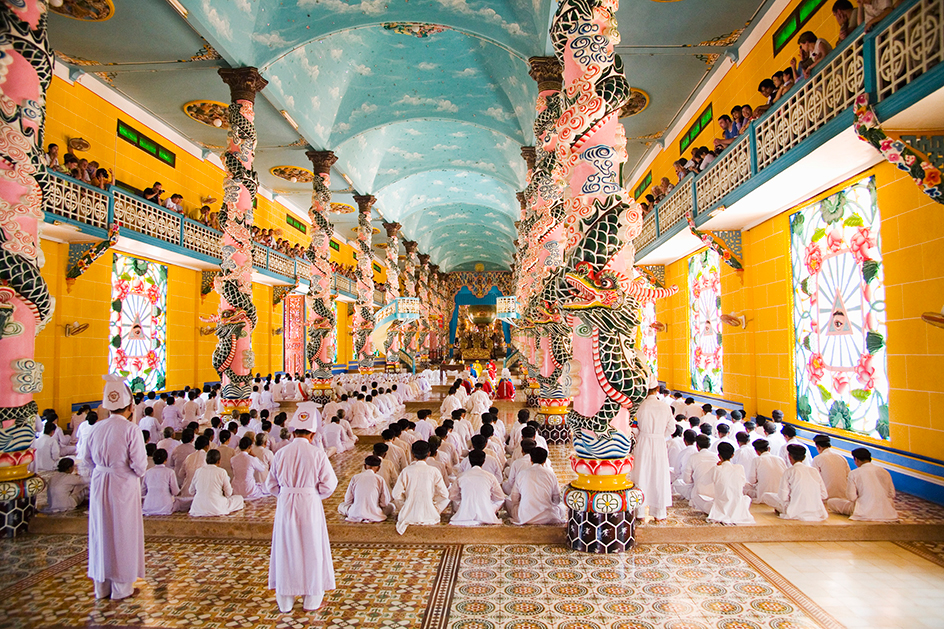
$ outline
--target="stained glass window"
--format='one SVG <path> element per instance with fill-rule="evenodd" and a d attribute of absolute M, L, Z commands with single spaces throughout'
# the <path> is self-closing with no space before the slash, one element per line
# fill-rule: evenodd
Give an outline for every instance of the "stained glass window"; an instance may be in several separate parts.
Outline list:
<path fill-rule="evenodd" d="M 710 248 L 694 255 L 689 259 L 690 349 L 690 363 L 691 385 L 694 391 L 699 391 L 718 394 L 722 392 L 722 344 L 721 321 L 720 268 L 720 256 Z"/>
<path fill-rule="evenodd" d="M 166 387 L 166 336 L 167 266 L 119 254 L 113 254 L 112 289 L 109 334 L 109 371 L 123 376 L 133 392 L 159 390 Z"/>
<path fill-rule="evenodd" d="M 874 178 L 868 178 L 792 215 L 790 219 L 794 295 L 793 316 L 795 335 L 795 377 L 798 417 L 805 421 L 883 439 L 889 438 L 888 409 L 888 380 L 886 368 L 885 292 L 879 240 L 880 217 Z"/>
<path fill-rule="evenodd" d="M 658 358 L 656 338 L 657 332 L 652 326 L 656 321 L 655 305 L 652 301 L 642 306 L 641 311 L 641 345 L 644 356 L 651 373 L 658 374 Z"/>

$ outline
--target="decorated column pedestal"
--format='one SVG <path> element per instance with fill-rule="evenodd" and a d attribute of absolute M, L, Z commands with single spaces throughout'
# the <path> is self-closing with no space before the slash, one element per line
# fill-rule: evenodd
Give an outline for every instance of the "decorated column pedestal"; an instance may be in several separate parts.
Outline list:
<path fill-rule="evenodd" d="M 0 480 L 0 537 L 8 538 L 27 533 L 30 521 L 36 512 L 36 498 L 44 491 L 46 484 L 40 476 L 30 475 L 29 477 L 12 480 Z"/>
<path fill-rule="evenodd" d="M 568 543 L 573 550 L 603 554 L 623 552 L 635 545 L 635 510 L 642 502 L 644 497 L 642 491 L 634 487 L 628 476 L 632 468 L 633 461 L 632 457 L 617 459 L 584 459 L 576 456 L 571 458 L 571 465 L 578 478 L 566 486 L 563 497 L 568 510 L 567 537 Z"/>
<path fill-rule="evenodd" d="M 534 420 L 541 424 L 539 434 L 550 444 L 565 444 L 570 442 L 570 432 L 566 425 L 566 417 L 573 399 L 569 397 L 563 398 L 544 398 L 539 396 L 537 400 L 538 411 Z"/>

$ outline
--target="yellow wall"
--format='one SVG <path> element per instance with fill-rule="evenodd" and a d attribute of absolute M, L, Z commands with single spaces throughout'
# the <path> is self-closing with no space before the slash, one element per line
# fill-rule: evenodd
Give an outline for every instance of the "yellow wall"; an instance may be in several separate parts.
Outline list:
<path fill-rule="evenodd" d="M 336 341 L 337 345 L 337 363 L 345 365 L 352 360 L 353 352 L 353 342 L 352 317 L 348 315 L 349 302 L 340 301 L 336 301 L 337 317 L 336 329 L 337 335 Z"/>
<path fill-rule="evenodd" d="M 42 273 L 56 302 L 53 320 L 36 338 L 36 359 L 45 366 L 43 391 L 34 396 L 40 408 L 54 408 L 64 421 L 70 416 L 72 403 L 100 400 L 103 386 L 101 376 L 107 372 L 109 312 L 111 293 L 111 267 L 113 250 L 109 250 L 78 279 L 69 292 L 65 278 L 69 245 L 43 240 L 42 245 L 46 260 Z M 210 325 L 199 318 L 216 314 L 219 299 L 215 292 L 200 298 L 200 272 L 168 264 L 167 336 L 167 389 L 178 389 L 220 379 L 209 360 L 218 340 L 215 335 L 201 336 L 198 328 Z M 253 348 L 256 358 L 256 371 L 265 374 L 282 370 L 282 336 L 272 336 L 271 329 L 282 326 L 282 305 L 272 307 L 272 287 L 254 283 L 253 300 L 259 312 L 259 323 L 253 335 Z M 89 323 L 89 328 L 79 335 L 66 338 L 63 330 L 65 323 Z"/>
<path fill-rule="evenodd" d="M 679 150 L 679 141 L 710 102 L 713 107 L 713 119 L 711 124 L 702 130 L 692 144 L 685 152 L 686 158 L 690 157 L 692 148 L 703 146 L 713 149 L 713 140 L 724 136 L 716 120 L 723 114 L 730 114 L 731 107 L 749 104 L 755 108 L 764 104 L 765 100 L 757 90 L 759 83 L 779 70 L 790 67 L 790 59 L 798 55 L 797 35 L 775 57 L 773 53 L 772 33 L 797 6 L 801 0 L 792 0 L 788 6 L 774 22 L 770 30 L 763 35 L 750 53 L 739 64 L 731 68 L 691 119 L 686 121 L 679 136 L 673 139 L 655 158 L 650 166 L 652 173 L 652 184 L 658 185 L 663 176 L 667 176 L 674 183 L 678 181 L 672 164 L 681 157 Z M 802 29 L 802 31 L 810 30 L 834 45 L 838 37 L 839 30 L 838 25 L 831 13 L 832 1 L 823 4 Z M 649 169 L 645 170 L 639 178 L 625 187 L 629 190 L 635 190 Z"/>
<path fill-rule="evenodd" d="M 939 311 L 944 303 L 944 265 L 939 258 L 944 246 L 944 210 L 894 167 L 885 162 L 809 201 L 814 202 L 866 176 L 875 174 L 881 215 L 881 247 L 886 284 L 888 369 L 890 386 L 890 441 L 876 442 L 913 453 L 938 458 L 944 450 L 944 419 L 936 411 L 944 405 L 944 330 L 927 325 L 919 318 L 922 312 Z M 723 327 L 724 370 L 722 398 L 742 402 L 748 414 L 769 414 L 774 409 L 782 409 L 790 421 L 796 421 L 792 358 L 793 354 L 792 287 L 789 246 L 789 216 L 799 208 L 791 209 L 743 233 L 745 271 L 740 274 L 722 263 L 722 313 L 745 312 L 749 321 L 746 329 Z M 672 388 L 690 391 L 687 258 L 666 266 L 666 283 L 679 285 L 679 294 L 656 303 L 656 318 L 669 326 L 658 337 L 660 376 Z"/>

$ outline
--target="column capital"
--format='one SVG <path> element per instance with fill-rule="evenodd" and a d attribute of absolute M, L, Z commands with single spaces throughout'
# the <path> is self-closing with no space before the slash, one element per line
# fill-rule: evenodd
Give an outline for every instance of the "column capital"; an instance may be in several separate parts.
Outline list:
<path fill-rule="evenodd" d="M 532 79 L 536 81 L 538 85 L 538 93 L 549 90 L 558 91 L 562 90 L 562 73 L 563 69 L 556 57 L 530 57 L 529 62 L 530 67 L 529 74 Z"/>
<path fill-rule="evenodd" d="M 267 86 L 268 81 L 261 76 L 256 67 L 242 67 L 238 68 L 219 68 L 218 73 L 222 80 L 230 88 L 231 98 L 231 102 L 235 102 L 239 100 L 247 100 L 254 103 L 255 95 Z"/>
<path fill-rule="evenodd" d="M 359 210 L 362 212 L 369 212 L 373 205 L 376 201 L 376 197 L 372 195 L 354 195 L 353 197 L 358 206 Z"/>
<path fill-rule="evenodd" d="M 409 256 L 417 251 L 418 243 L 404 238 L 403 242 L 407 255 Z"/>
<path fill-rule="evenodd" d="M 399 223 L 395 222 L 389 222 L 383 221 L 383 225 L 386 230 L 387 236 L 389 238 L 394 238 L 399 235 L 399 231 L 402 227 Z"/>
<path fill-rule="evenodd" d="M 306 151 L 306 155 L 310 161 L 315 174 L 328 174 L 331 167 L 339 160 L 333 151 L 313 151 Z"/>
<path fill-rule="evenodd" d="M 430 257 L 428 254 L 419 254 L 418 257 L 421 264 L 421 265 L 426 266 L 428 265 Z"/>
<path fill-rule="evenodd" d="M 525 161 L 527 165 L 528 170 L 530 171 L 534 170 L 536 163 L 536 151 L 535 147 L 529 146 L 525 146 L 521 148 L 521 156 Z"/>

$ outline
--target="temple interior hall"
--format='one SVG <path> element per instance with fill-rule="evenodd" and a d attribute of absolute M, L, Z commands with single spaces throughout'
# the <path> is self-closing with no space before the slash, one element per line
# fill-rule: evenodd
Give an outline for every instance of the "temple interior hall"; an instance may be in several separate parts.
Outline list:
<path fill-rule="evenodd" d="M 0 23 L 0 627 L 20 629 L 175 628 L 480 629 L 944 629 L 944 0 L 2 0 Z"/>

